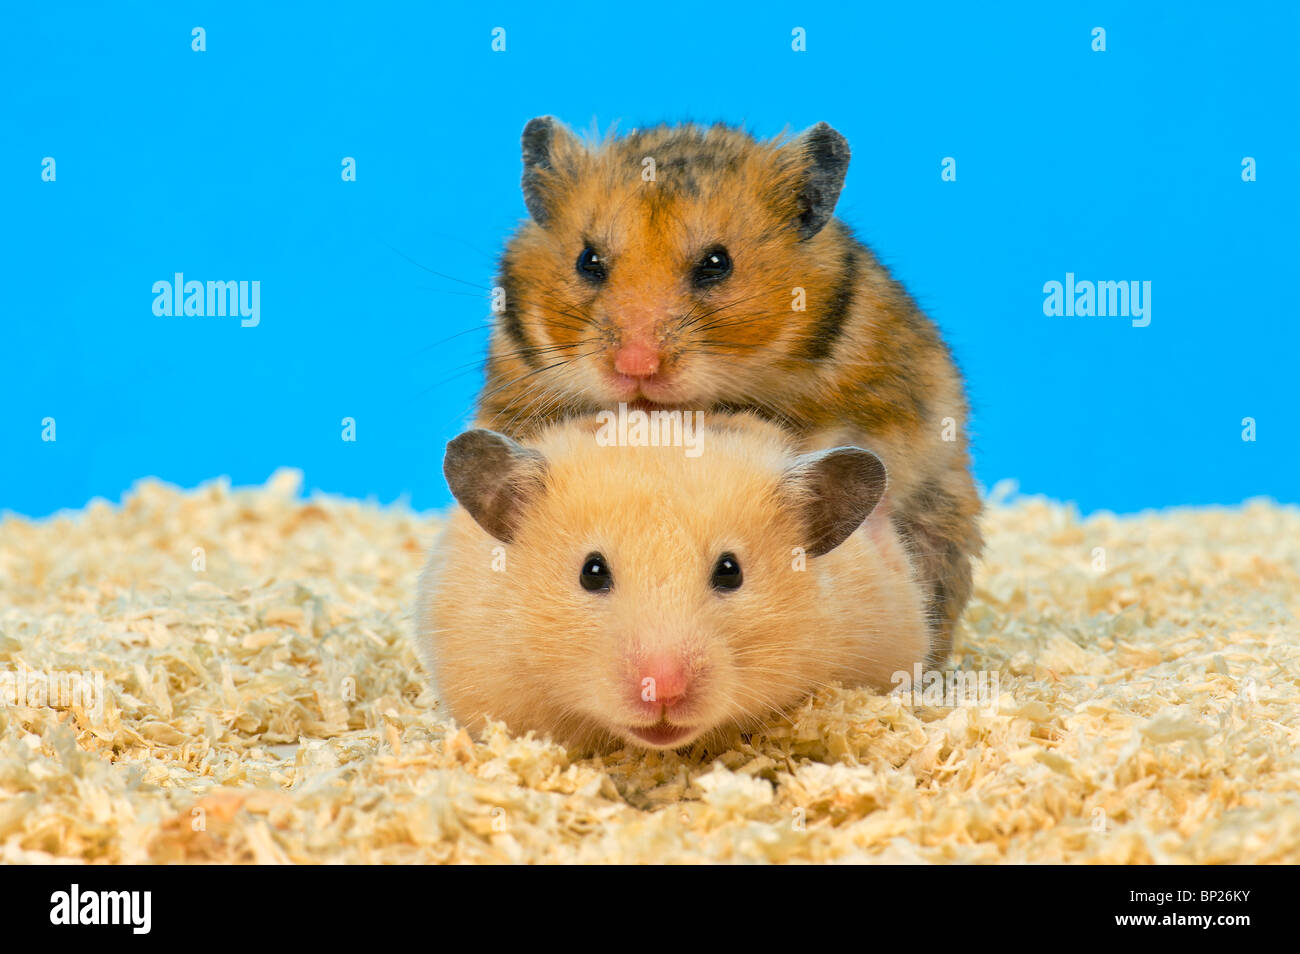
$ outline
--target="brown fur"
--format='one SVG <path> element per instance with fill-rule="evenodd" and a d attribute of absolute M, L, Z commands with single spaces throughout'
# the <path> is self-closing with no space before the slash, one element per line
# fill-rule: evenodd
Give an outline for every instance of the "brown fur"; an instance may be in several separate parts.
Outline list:
<path fill-rule="evenodd" d="M 699 458 L 688 457 L 681 448 L 600 446 L 590 419 L 571 420 L 542 430 L 529 444 L 547 461 L 540 492 L 523 497 L 508 545 L 490 535 L 462 508 L 456 508 L 420 579 L 416 646 L 452 717 L 474 730 L 494 716 L 517 732 L 535 730 L 565 743 L 602 748 L 620 741 L 643 745 L 626 728 L 646 718 L 627 698 L 640 658 L 663 650 L 691 659 L 694 693 L 688 708 L 673 715 L 699 731 L 673 748 L 727 729 L 757 727 L 831 681 L 890 688 L 892 674 L 924 661 L 930 648 L 921 590 L 914 580 L 914 569 L 883 506 L 828 554 L 799 561 L 794 548 L 807 546 L 812 532 L 801 515 L 810 501 L 790 475 L 797 472 L 791 436 L 775 426 L 747 415 L 706 424 Z M 615 579 L 609 594 L 588 593 L 578 582 L 584 558 L 595 550 L 605 555 Z M 741 588 L 724 594 L 709 586 L 711 568 L 722 552 L 735 553 L 745 575 Z"/>
<path fill-rule="evenodd" d="M 978 518 L 981 506 L 970 472 L 966 434 L 967 406 L 959 373 L 935 326 L 866 248 L 835 218 L 810 237 L 798 228 L 812 162 L 805 140 L 760 142 L 732 127 L 656 127 L 587 146 L 556 124 L 543 168 L 533 168 L 525 182 L 545 223 L 525 222 L 507 246 L 500 273 L 507 303 L 493 334 L 477 423 L 521 438 L 564 416 L 612 406 L 624 397 L 610 382 L 613 351 L 630 336 L 652 336 L 664 357 L 656 386 L 640 395 L 660 405 L 716 411 L 750 410 L 781 424 L 799 437 L 805 449 L 855 443 L 883 457 L 891 477 L 891 504 L 930 592 L 937 656 L 947 656 L 955 623 L 971 593 L 972 561 L 982 547 Z M 702 252 L 716 243 L 727 247 L 735 269 L 725 281 L 706 289 L 694 288 L 688 276 Z M 604 285 L 592 286 L 575 272 L 575 259 L 588 242 L 597 245 L 610 273 Z M 656 182 L 642 181 L 643 157 L 656 160 Z M 791 308 L 796 286 L 806 292 L 806 311 Z M 954 440 L 943 440 L 946 418 L 953 419 Z"/>

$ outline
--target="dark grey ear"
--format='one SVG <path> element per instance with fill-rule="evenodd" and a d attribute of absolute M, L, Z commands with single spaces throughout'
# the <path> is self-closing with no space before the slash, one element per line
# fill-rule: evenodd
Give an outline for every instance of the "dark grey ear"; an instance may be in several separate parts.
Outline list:
<path fill-rule="evenodd" d="M 540 225 L 545 225 L 549 215 L 546 202 L 545 187 L 545 174 L 554 169 L 554 151 L 557 137 L 569 137 L 567 130 L 553 117 L 548 115 L 534 118 L 527 123 L 521 136 L 523 165 L 522 187 L 525 204 L 532 218 Z"/>
<path fill-rule="evenodd" d="M 546 462 L 541 454 L 519 444 L 507 436 L 485 429 L 475 429 L 461 434 L 448 443 L 444 460 L 444 473 L 453 495 L 483 529 L 502 542 L 512 543 L 523 510 L 542 489 Z"/>
<path fill-rule="evenodd" d="M 824 121 L 804 132 L 792 146 L 802 152 L 808 161 L 808 170 L 800 194 L 801 213 L 799 219 L 799 229 L 805 239 L 817 234 L 831 218 L 842 189 L 850 158 L 850 150 L 847 140 Z"/>
<path fill-rule="evenodd" d="M 809 535 L 804 549 L 811 557 L 825 554 L 844 542 L 868 517 L 885 493 L 887 481 L 886 467 L 876 454 L 858 447 L 844 446 L 799 456 L 785 474 L 783 480 L 800 510 Z"/>

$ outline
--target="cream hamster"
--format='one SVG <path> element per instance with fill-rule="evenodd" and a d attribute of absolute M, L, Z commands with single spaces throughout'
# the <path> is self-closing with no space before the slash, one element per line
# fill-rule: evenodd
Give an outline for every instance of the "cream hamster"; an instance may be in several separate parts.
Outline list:
<path fill-rule="evenodd" d="M 503 721 L 515 732 L 533 730 L 566 744 L 603 749 L 620 742 L 656 749 L 679 748 L 728 727 L 753 729 L 832 681 L 888 688 L 892 674 L 925 661 L 932 649 L 923 589 L 915 582 L 913 563 L 881 502 L 888 478 L 879 458 L 855 446 L 798 455 L 784 431 L 747 414 L 711 420 L 697 429 L 698 457 L 677 446 L 612 446 L 600 436 L 609 422 L 577 417 L 542 430 L 524 445 L 491 430 L 470 430 L 449 442 L 443 472 L 458 501 L 419 582 L 416 642 L 422 661 L 456 722 L 477 729 L 486 715 Z"/>

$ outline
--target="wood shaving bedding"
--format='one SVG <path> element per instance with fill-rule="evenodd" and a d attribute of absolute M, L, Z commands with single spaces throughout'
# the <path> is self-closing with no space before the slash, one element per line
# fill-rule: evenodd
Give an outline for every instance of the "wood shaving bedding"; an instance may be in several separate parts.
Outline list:
<path fill-rule="evenodd" d="M 953 665 L 998 674 L 998 697 L 982 708 L 923 706 L 862 690 L 824 690 L 790 717 L 716 755 L 626 751 L 597 759 L 495 726 L 478 741 L 442 721 L 408 641 L 416 579 L 439 517 L 327 497 L 299 500 L 300 474 L 281 470 L 262 488 L 234 491 L 221 481 L 188 492 L 146 480 L 115 507 L 102 502 L 41 522 L 10 516 L 0 523 L 0 673 L 101 673 L 104 704 L 0 706 L 0 860 L 11 863 L 338 862 L 982 862 L 1200 863 L 1300 862 L 1300 509 L 1267 503 L 1079 519 L 1073 509 L 1039 499 L 991 500 L 985 523 L 989 543 Z"/>

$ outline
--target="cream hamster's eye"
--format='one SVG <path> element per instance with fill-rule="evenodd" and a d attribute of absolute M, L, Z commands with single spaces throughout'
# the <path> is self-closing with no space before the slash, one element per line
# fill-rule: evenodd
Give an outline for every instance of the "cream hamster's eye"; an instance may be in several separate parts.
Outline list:
<path fill-rule="evenodd" d="M 606 559 L 599 552 L 593 552 L 588 555 L 583 565 L 580 575 L 580 581 L 583 588 L 592 592 L 608 592 L 612 586 L 612 575 Z"/>
<path fill-rule="evenodd" d="M 607 271 L 603 260 L 591 246 L 586 246 L 579 255 L 576 264 L 577 271 L 582 278 L 594 283 L 603 282 L 607 276 Z"/>
<path fill-rule="evenodd" d="M 705 286 L 718 282 L 725 278 L 731 273 L 732 267 L 731 259 L 726 249 L 720 246 L 715 246 L 707 251 L 696 265 L 692 275 L 693 282 L 698 286 Z"/>
<path fill-rule="evenodd" d="M 727 591 L 738 589 L 744 580 L 740 565 L 734 554 L 725 552 L 718 560 L 714 567 L 711 579 L 711 585 L 716 589 Z"/>

